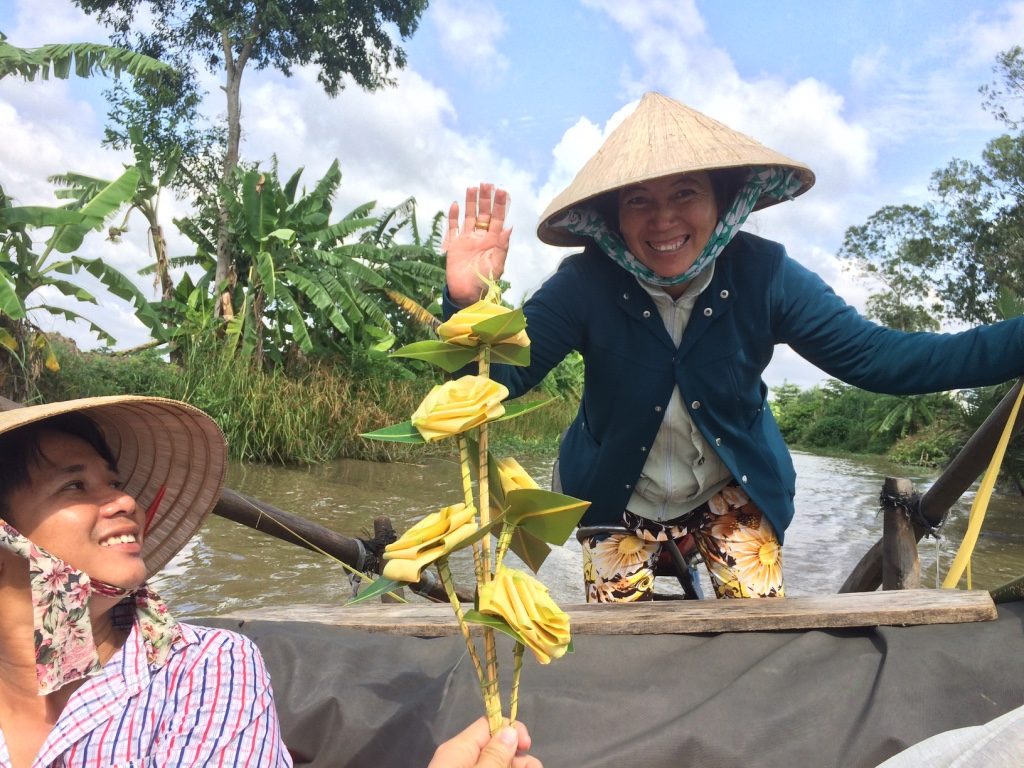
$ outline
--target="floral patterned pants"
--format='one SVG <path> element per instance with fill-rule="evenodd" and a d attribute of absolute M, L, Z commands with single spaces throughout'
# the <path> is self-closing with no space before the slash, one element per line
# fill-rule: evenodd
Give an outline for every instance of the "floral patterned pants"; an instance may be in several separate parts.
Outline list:
<path fill-rule="evenodd" d="M 655 569 L 663 543 L 670 537 L 680 543 L 690 534 L 704 561 L 717 598 L 759 597 L 781 597 L 784 593 L 781 547 L 772 527 L 738 484 L 732 483 L 702 505 L 679 518 L 661 523 L 643 519 L 627 511 L 623 514 L 623 525 L 630 533 L 602 533 L 582 540 L 584 579 L 587 602 L 628 602 L 653 599 Z"/>

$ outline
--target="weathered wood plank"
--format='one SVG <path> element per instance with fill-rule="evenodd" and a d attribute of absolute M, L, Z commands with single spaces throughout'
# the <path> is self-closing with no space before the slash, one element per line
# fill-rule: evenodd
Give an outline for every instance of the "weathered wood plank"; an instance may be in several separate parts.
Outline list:
<path fill-rule="evenodd" d="M 984 621 L 996 618 L 996 610 L 990 595 L 984 591 L 938 590 L 925 589 L 776 599 L 677 601 L 608 605 L 566 605 L 574 634 L 673 634 L 812 629 L 888 625 L 911 625 Z M 245 622 L 261 620 L 309 622 L 374 632 L 430 637 L 452 635 L 458 631 L 450 606 L 442 604 L 411 603 L 402 605 L 310 605 L 236 612 L 223 617 Z"/>

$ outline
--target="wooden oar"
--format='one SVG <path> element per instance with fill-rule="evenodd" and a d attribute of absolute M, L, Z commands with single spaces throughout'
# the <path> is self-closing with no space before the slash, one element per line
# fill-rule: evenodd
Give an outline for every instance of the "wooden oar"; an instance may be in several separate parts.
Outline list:
<path fill-rule="evenodd" d="M 1003 398 L 920 500 L 920 509 L 922 516 L 935 526 L 942 523 L 951 507 L 970 487 L 987 467 L 1024 380 L 1022 377 Z M 882 540 L 878 540 L 868 551 L 853 570 L 840 589 L 839 593 L 873 591 L 882 583 Z M 1018 416 L 1014 428 L 1014 434 L 1024 428 L 1024 410 Z M 915 535 L 918 541 L 925 535 L 926 529 L 915 525 Z"/>
<path fill-rule="evenodd" d="M 290 543 L 315 551 L 321 551 L 350 567 L 363 572 L 375 563 L 379 553 L 368 551 L 367 542 L 340 534 L 321 525 L 225 487 L 219 501 L 213 510 L 214 514 L 244 525 Z M 408 586 L 416 593 L 432 599 L 447 602 L 447 596 L 441 584 L 428 572 L 424 570 L 424 578 L 418 584 Z M 21 403 L 0 396 L 0 411 L 24 407 Z M 473 595 L 459 591 L 460 600 L 472 602 Z"/>
<path fill-rule="evenodd" d="M 212 513 L 309 550 L 322 552 L 361 572 L 377 564 L 379 553 L 373 553 L 368 541 L 343 535 L 316 523 L 225 487 Z M 414 592 L 428 598 L 444 602 L 448 599 L 443 587 L 430 571 L 424 571 L 420 582 L 408 585 Z M 460 600 L 472 602 L 473 595 L 459 591 Z"/>

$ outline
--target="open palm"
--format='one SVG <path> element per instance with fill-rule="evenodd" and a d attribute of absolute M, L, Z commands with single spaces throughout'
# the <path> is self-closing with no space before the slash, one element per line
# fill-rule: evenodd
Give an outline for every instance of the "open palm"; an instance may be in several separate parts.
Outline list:
<path fill-rule="evenodd" d="M 448 227 L 444 248 L 446 252 L 446 278 L 450 297 L 457 305 L 464 306 L 477 301 L 485 289 L 484 280 L 497 280 L 503 274 L 512 228 L 505 228 L 504 223 L 510 200 L 507 192 L 484 182 L 478 187 L 467 188 L 463 223 L 459 222 L 460 209 L 456 201 L 449 210 Z"/>

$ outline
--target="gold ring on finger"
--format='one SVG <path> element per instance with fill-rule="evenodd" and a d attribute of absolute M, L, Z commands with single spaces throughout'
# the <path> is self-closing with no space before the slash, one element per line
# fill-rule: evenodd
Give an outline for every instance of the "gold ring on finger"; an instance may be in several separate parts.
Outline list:
<path fill-rule="evenodd" d="M 489 229 L 489 220 L 477 220 L 476 225 L 475 223 L 474 229 L 479 230 L 485 231 Z"/>

